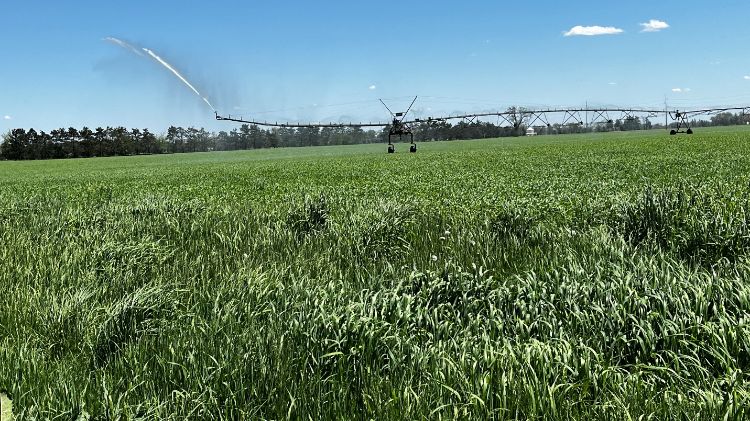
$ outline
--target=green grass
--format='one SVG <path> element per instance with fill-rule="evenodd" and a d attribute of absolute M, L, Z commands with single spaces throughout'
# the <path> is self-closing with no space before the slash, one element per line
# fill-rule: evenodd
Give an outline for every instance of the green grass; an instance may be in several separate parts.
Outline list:
<path fill-rule="evenodd" d="M 17 418 L 76 418 L 84 414 L 102 418 L 397 419 L 476 418 L 514 419 L 742 419 L 750 402 L 750 154 L 750 129 L 699 130 L 693 137 L 670 137 L 661 132 L 549 137 L 420 144 L 420 153 L 385 154 L 385 145 L 374 145 L 36 162 L 0 162 L 0 389 L 11 393 Z"/>
<path fill-rule="evenodd" d="M 12 402 L 8 399 L 6 395 L 0 393 L 0 421 L 10 421 L 13 419 L 12 408 Z"/>

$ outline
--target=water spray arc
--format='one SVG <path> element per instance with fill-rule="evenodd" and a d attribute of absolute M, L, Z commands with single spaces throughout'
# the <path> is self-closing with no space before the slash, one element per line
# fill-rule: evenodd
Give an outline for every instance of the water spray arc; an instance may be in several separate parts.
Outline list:
<path fill-rule="evenodd" d="M 198 90 L 184 77 L 172 66 L 156 54 L 151 50 L 147 48 L 142 49 L 152 58 L 162 65 L 170 71 L 179 79 L 186 85 L 197 95 L 210 107 L 212 111 L 216 112 L 215 108 L 212 105 L 206 97 L 202 96 Z"/>
<path fill-rule="evenodd" d="M 152 59 L 167 69 L 189 88 L 208 105 L 215 114 L 216 110 L 207 98 L 200 93 L 186 78 L 179 73 L 179 71 L 159 56 L 152 50 L 147 48 L 138 48 L 124 41 L 114 37 L 107 37 L 102 40 L 112 43 L 132 52 L 139 56 L 144 56 L 143 51 Z"/>
<path fill-rule="evenodd" d="M 114 37 L 107 37 L 102 40 L 112 43 L 130 51 L 137 55 L 142 56 L 143 56 L 143 54 L 139 49 L 132 45 L 124 41 Z"/>

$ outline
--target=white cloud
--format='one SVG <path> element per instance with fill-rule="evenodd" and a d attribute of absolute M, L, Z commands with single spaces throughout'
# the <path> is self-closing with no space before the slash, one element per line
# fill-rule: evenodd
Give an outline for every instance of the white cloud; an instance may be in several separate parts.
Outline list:
<path fill-rule="evenodd" d="M 371 90 L 376 90 L 377 88 L 377 86 L 373 84 L 374 85 L 370 85 L 368 89 Z"/>
<path fill-rule="evenodd" d="M 662 30 L 666 29 L 671 26 L 666 22 L 654 19 L 651 19 L 649 22 L 640 24 L 642 28 L 642 32 L 658 32 Z"/>
<path fill-rule="evenodd" d="M 619 84 L 616 82 L 609 82 L 608 84 L 611 86 L 615 86 Z"/>
<path fill-rule="evenodd" d="M 673 87 L 672 92 L 677 93 L 686 93 L 691 92 L 691 88 L 674 88 Z"/>
<path fill-rule="evenodd" d="M 673 87 L 672 92 L 679 93 L 683 92 L 684 91 L 680 88 L 674 88 Z"/>
<path fill-rule="evenodd" d="M 10 115 L 6 115 L 2 118 L 5 120 L 12 120 L 12 117 Z"/>
<path fill-rule="evenodd" d="M 750 80 L 750 75 L 746 75 L 748 76 L 744 76 L 745 81 L 746 80 Z"/>
<path fill-rule="evenodd" d="M 589 36 L 610 35 L 619 34 L 624 32 L 622 29 L 614 27 L 590 26 L 580 26 L 580 25 L 572 28 L 568 31 L 563 34 L 567 37 L 574 36 Z"/>

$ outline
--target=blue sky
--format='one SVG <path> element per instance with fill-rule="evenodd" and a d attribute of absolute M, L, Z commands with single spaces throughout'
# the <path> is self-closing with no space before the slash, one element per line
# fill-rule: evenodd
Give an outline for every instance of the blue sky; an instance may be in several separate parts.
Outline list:
<path fill-rule="evenodd" d="M 146 128 L 162 133 L 170 124 L 203 126 L 213 130 L 233 128 L 232 124 L 213 121 L 213 113 L 203 101 L 158 63 L 102 39 L 111 36 L 154 51 L 176 68 L 223 113 L 274 121 L 329 120 L 383 120 L 387 118 L 377 98 L 387 98 L 394 109 L 407 106 L 411 96 L 421 96 L 415 108 L 420 115 L 497 110 L 514 104 L 537 107 L 591 104 L 662 107 L 666 96 L 672 107 L 750 104 L 750 26 L 750 3 L 746 0 L 698 1 L 564 1 L 540 0 L 533 2 L 467 1 L 292 2 L 220 1 L 37 1 L 5 1 L 0 6 L 0 133 L 15 127 L 49 128 L 115 125 Z M 564 36 L 569 32 L 618 32 L 599 36 Z M 643 32 L 644 25 L 654 19 L 657 31 Z"/>

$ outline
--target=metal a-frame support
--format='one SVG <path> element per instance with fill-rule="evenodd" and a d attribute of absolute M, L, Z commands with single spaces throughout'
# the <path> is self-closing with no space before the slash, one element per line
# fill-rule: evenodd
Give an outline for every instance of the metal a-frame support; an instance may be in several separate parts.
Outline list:
<path fill-rule="evenodd" d="M 591 126 L 601 123 L 611 123 L 612 119 L 610 118 L 607 110 L 591 110 L 593 117 L 587 124 Z"/>
<path fill-rule="evenodd" d="M 581 126 L 583 125 L 583 121 L 579 110 L 566 110 L 564 116 L 562 126 L 573 124 Z"/>
<path fill-rule="evenodd" d="M 408 135 L 410 140 L 410 153 L 417 153 L 417 146 L 414 142 L 414 138 L 413 131 L 410 125 L 406 124 L 405 119 L 418 97 L 415 97 L 406 112 L 393 113 L 381 98 L 380 101 L 389 112 L 393 118 L 388 135 L 388 147 L 387 152 L 390 154 L 395 152 L 395 146 L 392 142 L 393 136 L 398 136 L 400 142 L 403 138 L 403 136 Z"/>
<path fill-rule="evenodd" d="M 672 119 L 677 122 L 677 128 L 670 131 L 670 135 L 675 135 L 679 133 L 684 133 L 689 135 L 693 135 L 693 131 L 691 127 L 690 117 L 689 113 L 681 112 L 678 109 L 674 114 L 670 112 L 669 114 Z"/>
<path fill-rule="evenodd" d="M 537 121 L 541 121 L 547 127 L 552 127 L 545 111 L 537 112 L 532 111 L 526 113 L 529 115 L 528 120 L 529 121 L 528 126 L 533 128 Z"/>

